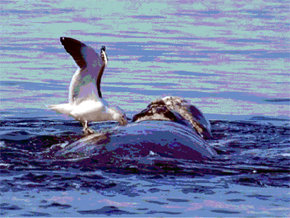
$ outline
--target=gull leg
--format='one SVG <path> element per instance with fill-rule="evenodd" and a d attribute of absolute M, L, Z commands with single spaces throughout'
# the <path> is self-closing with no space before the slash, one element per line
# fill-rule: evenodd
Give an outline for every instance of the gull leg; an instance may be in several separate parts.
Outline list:
<path fill-rule="evenodd" d="M 92 134 L 95 132 L 93 130 L 88 127 L 88 122 L 86 119 L 85 121 L 81 121 L 81 123 L 83 127 L 83 133 L 86 135 Z"/>

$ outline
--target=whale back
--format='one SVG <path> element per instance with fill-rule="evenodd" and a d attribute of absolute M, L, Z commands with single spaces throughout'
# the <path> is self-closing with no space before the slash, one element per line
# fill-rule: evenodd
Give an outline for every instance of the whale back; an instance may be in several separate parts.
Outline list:
<path fill-rule="evenodd" d="M 202 138 L 189 128 L 181 124 L 169 121 L 158 121 L 146 121 L 138 123 L 131 123 L 126 126 L 119 126 L 113 129 L 109 129 L 105 132 L 102 132 L 89 135 L 67 146 L 56 154 L 56 158 L 67 159 L 91 159 L 101 166 L 105 166 L 109 161 L 119 161 L 137 158 L 154 156 L 177 159 L 184 159 L 198 161 L 210 159 L 216 154 L 215 152 Z"/>

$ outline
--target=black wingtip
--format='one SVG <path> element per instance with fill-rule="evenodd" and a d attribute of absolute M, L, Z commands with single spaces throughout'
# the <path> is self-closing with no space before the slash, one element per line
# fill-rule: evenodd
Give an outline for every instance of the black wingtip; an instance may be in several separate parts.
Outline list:
<path fill-rule="evenodd" d="M 81 46 L 82 47 L 86 47 L 86 45 L 80 41 L 76 39 L 68 37 L 60 37 L 60 40 L 61 44 L 65 46 L 66 48 L 66 45 L 70 45 L 75 44 L 75 45 L 77 44 Z"/>
<path fill-rule="evenodd" d="M 63 46 L 64 44 L 64 42 L 66 37 L 60 37 L 60 41 Z"/>

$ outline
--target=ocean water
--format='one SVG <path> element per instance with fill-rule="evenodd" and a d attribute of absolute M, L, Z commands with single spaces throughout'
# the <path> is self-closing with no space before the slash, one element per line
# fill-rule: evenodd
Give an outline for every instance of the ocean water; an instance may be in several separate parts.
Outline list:
<path fill-rule="evenodd" d="M 1 177 L 0 198 L 1 216 L 103 216 L 110 215 L 133 216 L 246 216 L 250 217 L 271 216 L 289 216 L 289 117 L 290 112 L 289 67 L 289 1 L 257 0 L 252 2 L 222 1 L 157 1 L 1 1 L 0 118 Z M 207 143 L 219 153 L 214 160 L 201 163 L 179 160 L 170 160 L 163 162 L 159 160 L 146 161 L 141 166 L 131 162 L 132 168 L 127 165 L 97 169 L 93 166 L 81 166 L 77 163 L 62 164 L 54 162 L 50 155 L 56 150 L 82 137 L 81 128 L 78 122 L 49 110 L 48 105 L 67 102 L 69 82 L 76 68 L 74 61 L 65 51 L 59 41 L 60 36 L 74 37 L 99 50 L 102 45 L 106 45 L 109 63 L 102 79 L 103 96 L 109 103 L 120 106 L 129 117 L 143 109 L 154 99 L 170 95 L 183 97 L 199 108 L 212 123 L 214 138 Z M 94 129 L 113 128 L 116 123 L 92 123 Z"/>

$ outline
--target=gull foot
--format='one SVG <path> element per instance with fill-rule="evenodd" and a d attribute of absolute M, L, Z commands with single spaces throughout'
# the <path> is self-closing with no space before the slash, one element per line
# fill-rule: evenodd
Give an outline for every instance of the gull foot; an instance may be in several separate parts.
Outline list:
<path fill-rule="evenodd" d="M 93 130 L 88 127 L 88 122 L 86 119 L 85 121 L 81 121 L 81 123 L 83 127 L 83 132 L 85 135 L 89 135 L 95 133 Z"/>
<path fill-rule="evenodd" d="M 84 135 L 88 135 L 96 133 L 91 129 L 89 128 L 84 128 L 83 131 Z"/>

